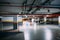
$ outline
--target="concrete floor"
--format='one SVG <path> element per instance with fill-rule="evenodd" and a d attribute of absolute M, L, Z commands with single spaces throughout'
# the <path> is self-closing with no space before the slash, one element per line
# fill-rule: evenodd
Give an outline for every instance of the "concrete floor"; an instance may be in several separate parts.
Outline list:
<path fill-rule="evenodd" d="M 57 25 L 31 25 L 33 26 L 21 27 L 20 25 L 19 30 L 23 32 L 22 33 L 18 32 L 0 32 L 0 40 L 60 40 L 60 27 Z M 13 27 L 8 27 L 11 28 Z"/>
<path fill-rule="evenodd" d="M 25 40 L 60 40 L 60 28 L 57 25 L 35 25 L 36 26 L 26 27 L 24 28 L 23 32 L 24 32 L 24 38 L 25 38 Z M 21 28 L 21 29 L 23 29 Z M 21 31 L 22 31 L 22 30 Z"/>

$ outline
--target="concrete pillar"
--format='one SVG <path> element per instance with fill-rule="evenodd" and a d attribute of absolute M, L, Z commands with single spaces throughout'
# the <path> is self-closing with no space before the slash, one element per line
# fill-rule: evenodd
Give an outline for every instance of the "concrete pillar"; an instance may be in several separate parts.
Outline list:
<path fill-rule="evenodd" d="M 58 24 L 60 27 L 60 16 L 58 16 Z"/>
<path fill-rule="evenodd" d="M 44 17 L 44 24 L 46 24 L 47 19 L 46 18 L 48 17 Z"/>
<path fill-rule="evenodd" d="M 13 23 L 14 21 L 13 25 L 13 28 L 14 30 L 17 29 L 17 16 L 16 14 L 13 18 Z"/>

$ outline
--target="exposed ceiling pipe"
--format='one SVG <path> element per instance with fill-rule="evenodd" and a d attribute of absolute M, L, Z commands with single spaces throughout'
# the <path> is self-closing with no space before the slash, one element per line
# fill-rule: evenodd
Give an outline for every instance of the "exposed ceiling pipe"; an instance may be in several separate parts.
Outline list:
<path fill-rule="evenodd" d="M 37 9 L 35 8 L 28 13 L 30 13 L 34 11 L 35 10 Z"/>
<path fill-rule="evenodd" d="M 25 13 L 26 9 L 27 0 L 25 0 L 22 4 L 23 7 L 24 5 L 24 8 L 22 8 L 22 12 Z"/>
<path fill-rule="evenodd" d="M 36 10 L 36 8 L 34 8 L 32 9 L 32 7 L 31 7 L 31 10 L 29 10 L 29 13 L 33 12 L 34 10 Z M 38 4 L 40 4 L 38 3 Z M 40 0 L 41 1 L 41 0 Z M 41 3 L 41 2 L 40 3 Z M 32 6 L 33 6 L 33 5 Z"/>
<path fill-rule="evenodd" d="M 36 0 L 33 0 L 33 1 L 30 8 L 29 9 L 28 11 L 27 9 L 28 12 L 32 10 L 32 7 Z"/>
<path fill-rule="evenodd" d="M 41 3 L 40 5 L 45 5 L 46 3 L 48 3 L 48 2 L 51 3 L 53 0 L 47 0 L 44 3 Z M 39 8 L 37 8 L 32 13 L 35 13 Z M 50 1 L 50 2 L 49 1 Z"/>

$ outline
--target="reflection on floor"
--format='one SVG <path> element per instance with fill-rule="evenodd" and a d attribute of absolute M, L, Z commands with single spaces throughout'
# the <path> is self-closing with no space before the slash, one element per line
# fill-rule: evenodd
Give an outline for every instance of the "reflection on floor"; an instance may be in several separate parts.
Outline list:
<path fill-rule="evenodd" d="M 59 39 L 55 36 L 58 34 L 55 34 L 56 32 L 59 33 L 60 33 L 60 31 L 58 32 L 57 31 L 58 29 L 59 31 L 60 29 L 57 25 L 34 25 L 36 26 L 26 27 L 22 29 L 22 28 L 19 30 L 24 32 L 24 34 L 25 40 L 54 40 L 58 39 L 56 40 L 60 40 L 60 39 Z M 60 36 L 58 36 L 58 37 L 59 37 Z"/>
<path fill-rule="evenodd" d="M 2 32 L 0 32 L 0 38 L 1 40 L 60 40 L 60 27 L 57 26 L 57 25 L 36 25 L 36 24 L 31 26 L 25 26 L 25 27 L 19 26 L 19 31 L 22 31 L 22 33 L 5 33 L 3 32 L 3 34 L 2 34 Z M 5 36 L 4 37 L 2 36 L 4 34 Z M 14 35 L 11 35 L 11 34 L 14 34 Z M 10 27 L 11 28 L 11 27 Z M 1 35 L 2 34 L 2 35 Z"/>

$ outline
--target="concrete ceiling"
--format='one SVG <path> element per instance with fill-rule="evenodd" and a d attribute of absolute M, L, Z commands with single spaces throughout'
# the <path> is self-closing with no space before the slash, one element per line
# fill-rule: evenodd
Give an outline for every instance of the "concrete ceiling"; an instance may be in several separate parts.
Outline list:
<path fill-rule="evenodd" d="M 46 14 L 50 13 L 51 15 L 51 13 L 60 12 L 60 0 L 0 0 L 0 14 L 3 13 L 4 15 L 4 12 L 8 12 L 12 13 L 10 12 L 15 13 L 21 14 L 21 12 L 26 13 L 30 14 L 28 13 L 33 14 L 31 13 L 36 14 Z M 49 9 L 49 13 L 48 11 Z"/>

